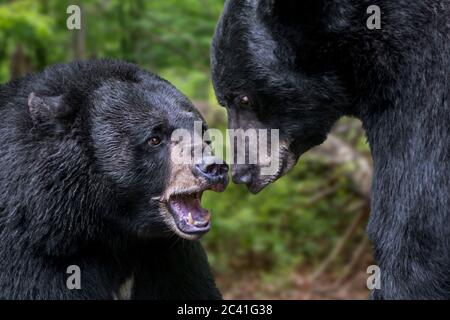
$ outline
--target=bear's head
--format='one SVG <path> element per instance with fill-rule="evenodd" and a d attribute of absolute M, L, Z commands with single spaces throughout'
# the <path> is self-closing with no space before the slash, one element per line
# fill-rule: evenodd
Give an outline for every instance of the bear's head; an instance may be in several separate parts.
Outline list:
<path fill-rule="evenodd" d="M 223 191 L 227 185 L 228 166 L 213 156 L 208 141 L 204 139 L 203 133 L 207 128 L 204 120 L 187 98 L 168 82 L 150 73 L 142 71 L 135 66 L 123 63 L 102 61 L 71 65 L 71 70 L 47 71 L 52 79 L 29 94 L 28 103 L 36 139 L 44 146 L 44 141 L 49 141 L 65 154 L 60 158 L 55 170 L 63 170 L 67 166 L 66 181 L 60 185 L 66 189 L 63 202 L 73 202 L 73 206 L 90 212 L 72 213 L 80 215 L 96 213 L 104 226 L 112 226 L 135 236 L 144 238 L 169 236 L 175 233 L 181 237 L 192 240 L 197 239 L 209 230 L 211 225 L 209 212 L 201 207 L 202 194 L 206 190 Z M 89 189 L 83 188 L 82 184 L 91 184 Z M 80 196 L 76 192 L 93 193 Z M 198 156 L 191 157 L 196 151 Z"/>
<path fill-rule="evenodd" d="M 237 183 L 245 183 L 252 192 L 256 193 L 283 175 L 295 165 L 301 155 L 312 147 L 323 142 L 335 122 L 348 111 L 347 76 L 344 70 L 346 66 L 340 54 L 335 36 L 348 27 L 354 8 L 342 1 L 337 8 L 333 1 L 255 0 L 228 0 L 226 4 L 214 36 L 211 55 L 212 75 L 214 87 L 219 103 L 227 108 L 229 129 L 279 129 L 279 151 L 278 170 L 268 175 L 261 174 L 261 164 L 237 163 L 234 158 L 232 168 L 233 180 Z"/>

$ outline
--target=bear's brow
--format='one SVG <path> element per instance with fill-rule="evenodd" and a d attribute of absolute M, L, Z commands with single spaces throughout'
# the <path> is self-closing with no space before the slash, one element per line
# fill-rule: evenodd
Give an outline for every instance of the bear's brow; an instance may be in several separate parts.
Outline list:
<path fill-rule="evenodd" d="M 156 119 L 152 121 L 150 122 L 152 123 L 150 123 L 153 128 L 160 127 L 165 127 L 163 128 L 167 127 L 167 122 L 163 119 Z"/>

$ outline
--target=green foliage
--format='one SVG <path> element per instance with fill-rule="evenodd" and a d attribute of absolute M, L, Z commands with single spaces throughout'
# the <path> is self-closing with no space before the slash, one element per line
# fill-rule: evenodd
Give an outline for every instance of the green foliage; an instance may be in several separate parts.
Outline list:
<path fill-rule="evenodd" d="M 8 60 L 15 46 L 20 44 L 24 50 L 26 55 L 30 57 L 35 65 L 46 65 L 47 45 L 51 45 L 52 37 L 51 29 L 53 24 L 53 19 L 40 13 L 41 7 L 38 2 L 32 1 L 16 1 L 5 5 L 0 3 L 0 79 L 8 79 L 8 64 L 4 61 Z"/>
<path fill-rule="evenodd" d="M 170 79 L 171 83 L 177 87 L 181 91 L 186 95 L 190 97 L 195 97 L 196 99 L 207 100 L 209 92 L 204 88 L 208 88 L 209 76 L 210 75 L 198 70 L 183 70 L 171 68 L 167 68 L 159 72 L 160 76 L 166 79 Z"/>
<path fill-rule="evenodd" d="M 32 0 L 17 0 L 12 2 L 0 1 L 0 63 L 2 67 L 1 80 L 8 80 L 8 64 L 13 46 L 22 45 L 27 49 L 27 54 L 34 59 L 36 47 L 45 49 L 45 63 L 34 61 L 32 69 L 41 70 L 46 64 L 70 60 L 75 56 L 74 52 L 73 39 L 78 31 L 69 31 L 66 26 L 67 15 L 66 11 L 68 4 L 79 4 L 82 10 L 85 49 L 83 57 L 106 57 L 127 60 L 158 72 L 164 71 L 180 84 L 182 79 L 193 82 L 189 85 L 195 98 L 204 98 L 209 81 L 209 49 L 216 22 L 223 5 L 223 0 L 154 0 L 150 1 L 138 0 L 112 0 L 108 1 L 96 0 L 75 1 L 57 0 L 44 0 L 39 2 Z M 8 50 L 3 49 L 8 42 Z"/>

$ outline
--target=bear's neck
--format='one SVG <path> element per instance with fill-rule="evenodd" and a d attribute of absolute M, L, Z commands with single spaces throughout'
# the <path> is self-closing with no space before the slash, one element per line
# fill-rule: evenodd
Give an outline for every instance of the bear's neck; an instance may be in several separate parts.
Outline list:
<path fill-rule="evenodd" d="M 450 70 L 447 57 L 438 55 L 436 51 L 429 49 L 423 51 L 415 61 L 402 61 L 407 64 L 391 70 L 391 74 L 373 83 L 370 92 L 364 88 L 366 99 L 360 115 L 366 130 L 374 162 L 374 170 L 372 215 L 369 227 L 369 232 L 374 240 L 391 239 L 402 236 L 410 242 L 435 239 L 437 233 L 448 224 L 450 196 L 450 106 L 449 102 L 450 92 L 449 80 Z"/>

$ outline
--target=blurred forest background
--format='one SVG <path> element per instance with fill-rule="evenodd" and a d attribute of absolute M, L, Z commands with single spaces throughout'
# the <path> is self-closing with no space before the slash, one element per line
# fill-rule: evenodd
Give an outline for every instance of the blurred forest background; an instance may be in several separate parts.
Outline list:
<path fill-rule="evenodd" d="M 212 209 L 214 219 L 212 231 L 202 239 L 225 298 L 250 299 L 311 299 L 348 298 L 367 299 L 369 292 L 366 287 L 366 268 L 372 264 L 370 243 L 364 233 L 369 211 L 369 195 L 372 171 L 370 155 L 360 123 L 353 119 L 343 119 L 336 127 L 325 144 L 308 153 L 291 173 L 256 196 L 252 195 L 242 186 L 231 185 L 224 194 L 206 194 L 204 206 Z M 216 23 L 223 6 L 223 0 L 96 0 L 76 1 L 54 0 L 0 0 L 0 81 L 4 82 L 29 72 L 38 72 L 50 64 L 80 59 L 107 57 L 127 60 L 158 73 L 173 83 L 195 102 L 212 127 L 225 129 L 226 124 L 224 110 L 217 105 L 211 86 L 209 64 L 209 48 Z M 78 4 L 82 9 L 82 30 L 70 31 L 66 28 L 67 8 L 69 4 Z"/>

